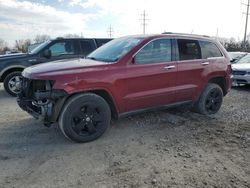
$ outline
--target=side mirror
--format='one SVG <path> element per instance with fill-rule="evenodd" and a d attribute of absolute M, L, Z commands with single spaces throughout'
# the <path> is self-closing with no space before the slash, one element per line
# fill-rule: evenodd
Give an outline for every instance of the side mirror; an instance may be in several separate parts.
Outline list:
<path fill-rule="evenodd" d="M 43 55 L 44 57 L 49 59 L 52 55 L 51 50 L 47 49 L 45 51 L 44 49 Z"/>
<path fill-rule="evenodd" d="M 232 59 L 229 61 L 233 64 L 238 60 L 236 59 Z"/>

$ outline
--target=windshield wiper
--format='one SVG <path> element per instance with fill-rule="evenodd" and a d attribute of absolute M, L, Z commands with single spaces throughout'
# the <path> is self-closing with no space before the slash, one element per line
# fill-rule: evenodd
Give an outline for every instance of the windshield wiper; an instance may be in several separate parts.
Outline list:
<path fill-rule="evenodd" d="M 85 58 L 88 59 L 89 59 L 97 61 L 110 62 L 114 62 L 114 60 L 102 58 L 88 57 Z"/>
<path fill-rule="evenodd" d="M 86 59 L 98 60 L 95 58 L 95 57 L 86 57 Z"/>

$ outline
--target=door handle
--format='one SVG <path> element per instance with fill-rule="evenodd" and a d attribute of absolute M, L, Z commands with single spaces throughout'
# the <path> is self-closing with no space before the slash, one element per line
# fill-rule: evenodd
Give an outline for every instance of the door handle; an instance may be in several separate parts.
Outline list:
<path fill-rule="evenodd" d="M 204 65 L 209 65 L 209 62 L 204 62 L 200 64 L 203 65 L 206 66 Z"/>
<path fill-rule="evenodd" d="M 173 69 L 176 67 L 173 65 L 171 65 L 169 66 L 164 67 L 164 69 L 168 70 Z"/>

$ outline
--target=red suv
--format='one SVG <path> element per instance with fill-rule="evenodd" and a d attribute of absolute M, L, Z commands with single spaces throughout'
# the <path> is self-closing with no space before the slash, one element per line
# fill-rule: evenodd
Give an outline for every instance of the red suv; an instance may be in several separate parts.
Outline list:
<path fill-rule="evenodd" d="M 42 64 L 27 68 L 22 73 L 23 77 L 22 90 L 18 97 L 18 103 L 21 108 L 34 116 L 35 118 L 40 119 L 47 125 L 58 122 L 62 133 L 68 138 L 77 142 L 84 142 L 91 141 L 101 136 L 110 124 L 111 117 L 116 118 L 158 108 L 173 106 L 183 104 L 192 104 L 195 110 L 202 114 L 214 114 L 220 109 L 223 98 L 227 93 L 231 86 L 231 71 L 230 59 L 227 53 L 220 43 L 207 36 L 189 35 L 183 34 L 167 33 L 165 34 L 144 36 L 129 36 L 116 39 L 104 45 L 90 54 L 86 59 L 64 60 L 51 63 Z"/>

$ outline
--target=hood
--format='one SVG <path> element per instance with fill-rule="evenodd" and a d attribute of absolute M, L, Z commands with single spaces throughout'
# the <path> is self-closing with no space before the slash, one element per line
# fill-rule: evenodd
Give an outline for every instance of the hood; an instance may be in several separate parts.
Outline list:
<path fill-rule="evenodd" d="M 232 68 L 233 70 L 242 71 L 250 71 L 250 63 L 237 63 L 239 64 L 235 63 L 237 64 L 232 64 Z"/>
<path fill-rule="evenodd" d="M 22 53 L 15 53 L 17 54 L 12 54 L 0 55 L 0 61 L 7 60 L 15 59 L 19 58 L 28 57 L 29 55 L 30 54 Z"/>
<path fill-rule="evenodd" d="M 105 65 L 110 64 L 106 62 L 102 62 L 89 59 L 72 59 L 70 60 L 63 60 L 50 62 L 37 65 L 26 68 L 23 72 L 24 77 L 38 79 L 44 76 L 50 76 L 63 75 L 81 72 L 87 68 L 94 68 L 97 66 Z"/>

